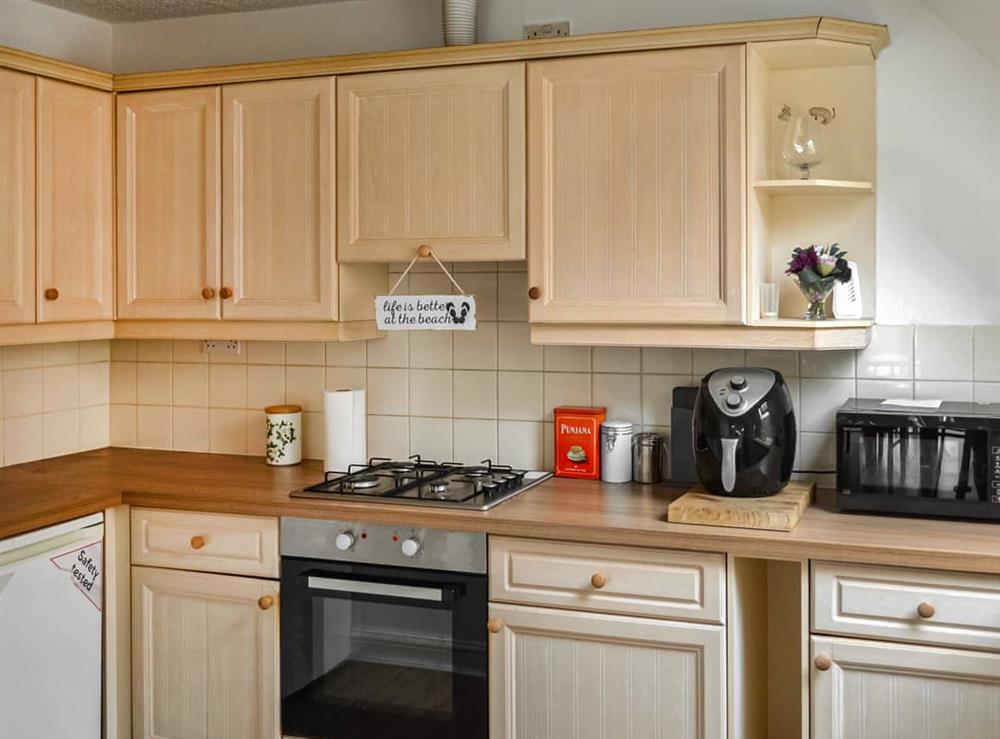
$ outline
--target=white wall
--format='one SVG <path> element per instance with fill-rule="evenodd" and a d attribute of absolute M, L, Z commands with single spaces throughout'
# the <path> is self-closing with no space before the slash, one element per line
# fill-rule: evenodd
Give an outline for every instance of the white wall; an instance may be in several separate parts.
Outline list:
<path fill-rule="evenodd" d="M 27 0 L 0 0 L 0 44 L 35 53 L 53 57 L 104 71 L 112 71 L 112 28 L 111 24 Z"/>
<path fill-rule="evenodd" d="M 442 45 L 441 0 L 344 0 L 325 4 L 241 13 L 158 20 L 115 25 L 114 34 L 114 69 L 120 73 L 196 67 L 377 51 L 438 46 Z"/>

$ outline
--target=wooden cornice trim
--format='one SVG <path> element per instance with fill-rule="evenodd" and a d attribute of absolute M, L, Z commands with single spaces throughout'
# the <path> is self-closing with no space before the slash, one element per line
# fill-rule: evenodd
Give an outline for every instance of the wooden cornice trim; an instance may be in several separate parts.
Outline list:
<path fill-rule="evenodd" d="M 113 91 L 113 75 L 82 66 L 61 61 L 48 57 L 0 45 L 0 67 L 11 69 L 107 91 Z"/>
<path fill-rule="evenodd" d="M 347 55 L 171 71 L 114 75 L 115 91 L 133 91 L 209 85 L 278 79 L 509 61 L 697 46 L 825 38 L 850 43 L 868 44 L 874 56 L 889 43 L 886 26 L 814 16 L 799 18 L 752 21 L 571 36 L 546 39 L 506 41 L 455 47 L 445 47 Z"/>

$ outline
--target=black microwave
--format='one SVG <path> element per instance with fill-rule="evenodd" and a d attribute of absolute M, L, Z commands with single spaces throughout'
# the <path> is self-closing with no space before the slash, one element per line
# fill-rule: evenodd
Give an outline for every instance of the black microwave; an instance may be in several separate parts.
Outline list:
<path fill-rule="evenodd" d="M 837 506 L 840 510 L 977 519 L 1000 520 L 1000 404 L 945 402 L 934 410 L 886 406 L 880 400 L 850 399 L 838 410 L 836 420 Z"/>

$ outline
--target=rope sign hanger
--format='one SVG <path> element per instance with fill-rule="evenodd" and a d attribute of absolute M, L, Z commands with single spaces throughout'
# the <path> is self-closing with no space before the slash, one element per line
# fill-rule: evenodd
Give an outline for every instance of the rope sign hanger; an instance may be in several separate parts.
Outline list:
<path fill-rule="evenodd" d="M 401 330 L 476 330 L 476 297 L 466 292 L 436 255 L 428 244 L 419 247 L 415 255 L 386 295 L 377 296 L 375 300 L 377 329 L 386 331 Z M 460 294 L 422 295 L 396 295 L 396 291 L 419 258 L 432 258 Z"/>
<path fill-rule="evenodd" d="M 401 282 L 407 275 L 417 261 L 421 258 L 431 257 L 463 296 L 469 296 L 455 279 L 448 269 L 444 265 L 428 245 L 421 245 L 412 259 L 406 268 L 389 291 L 389 295 L 393 295 Z"/>

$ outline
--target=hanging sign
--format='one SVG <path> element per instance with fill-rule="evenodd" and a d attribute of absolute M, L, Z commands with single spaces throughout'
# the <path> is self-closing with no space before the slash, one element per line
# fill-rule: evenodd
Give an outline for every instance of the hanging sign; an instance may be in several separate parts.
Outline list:
<path fill-rule="evenodd" d="M 476 330 L 476 304 L 475 297 L 471 295 L 391 295 L 376 296 L 375 300 L 377 329 L 387 331 L 424 330 Z"/>

